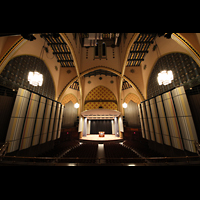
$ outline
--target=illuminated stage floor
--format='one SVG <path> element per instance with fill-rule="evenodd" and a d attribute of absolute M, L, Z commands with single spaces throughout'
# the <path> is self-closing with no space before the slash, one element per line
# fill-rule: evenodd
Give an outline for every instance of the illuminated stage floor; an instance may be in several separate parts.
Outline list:
<path fill-rule="evenodd" d="M 105 137 L 99 137 L 99 135 L 97 134 L 91 134 L 89 135 L 88 135 L 85 137 L 80 138 L 80 140 L 87 141 L 103 142 L 110 141 L 123 141 L 123 139 L 119 137 L 114 136 L 116 135 L 109 134 L 105 134 Z"/>

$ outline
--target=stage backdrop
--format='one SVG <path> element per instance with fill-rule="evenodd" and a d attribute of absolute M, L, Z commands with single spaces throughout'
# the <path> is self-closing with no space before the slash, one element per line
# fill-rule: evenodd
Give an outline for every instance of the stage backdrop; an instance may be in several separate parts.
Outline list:
<path fill-rule="evenodd" d="M 111 120 L 91 120 L 91 125 L 90 134 L 98 134 L 100 130 L 101 131 L 105 131 L 105 134 L 112 134 L 112 131 Z"/>

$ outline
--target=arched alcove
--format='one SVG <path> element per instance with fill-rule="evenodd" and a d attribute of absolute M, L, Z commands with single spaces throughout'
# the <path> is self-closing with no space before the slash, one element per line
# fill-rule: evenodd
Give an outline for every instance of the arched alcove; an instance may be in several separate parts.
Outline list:
<path fill-rule="evenodd" d="M 15 57 L 9 61 L 5 67 L 0 75 L 0 85 L 7 87 L 11 89 L 18 90 L 16 89 L 21 88 L 28 89 L 29 90 L 45 96 L 52 99 L 55 99 L 55 89 L 53 79 L 44 61 L 34 56 L 26 55 L 21 55 L 23 56 L 19 56 Z M 28 75 L 29 71 L 34 71 L 37 66 L 37 71 L 42 74 L 43 74 L 43 82 L 42 86 L 39 86 L 35 87 L 29 84 L 28 79 Z"/>
<path fill-rule="evenodd" d="M 117 100 L 113 92 L 109 89 L 103 86 L 98 86 L 94 88 L 86 95 L 85 101 L 84 110 L 97 109 L 100 107 L 105 108 L 103 109 L 108 109 L 117 110 Z"/>
<path fill-rule="evenodd" d="M 127 106 L 128 107 L 124 109 L 125 117 L 126 122 L 127 120 L 127 126 L 130 127 L 139 128 L 140 126 L 139 112 L 137 103 L 136 103 L 131 100 L 130 100 Z"/>
<path fill-rule="evenodd" d="M 65 106 L 63 111 L 63 115 L 62 128 L 66 128 L 73 127 L 75 122 L 76 122 L 77 118 L 77 110 L 78 109 L 74 108 L 74 103 L 70 100 L 69 102 L 65 103 Z"/>
<path fill-rule="evenodd" d="M 152 97 L 160 94 L 175 87 L 177 87 L 182 85 L 187 89 L 200 84 L 200 68 L 191 56 L 181 53 L 171 53 L 166 55 L 159 58 L 154 66 L 149 78 L 147 89 L 147 97 L 148 99 Z M 157 79 L 158 73 L 164 69 L 167 70 L 172 70 L 174 78 L 174 79 L 171 84 L 165 85 L 159 85 L 157 81 Z"/>

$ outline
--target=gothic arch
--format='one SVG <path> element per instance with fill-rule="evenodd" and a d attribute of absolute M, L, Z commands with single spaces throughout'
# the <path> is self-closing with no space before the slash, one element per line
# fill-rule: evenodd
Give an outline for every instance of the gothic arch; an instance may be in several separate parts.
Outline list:
<path fill-rule="evenodd" d="M 71 101 L 73 104 L 74 104 L 78 102 L 76 96 L 75 98 L 74 94 L 70 93 L 70 94 L 65 95 L 61 103 L 63 104 L 61 105 L 64 105 Z"/>
<path fill-rule="evenodd" d="M 130 94 L 127 94 L 124 100 L 125 103 L 126 101 L 127 105 L 131 100 L 135 103 L 139 104 L 141 101 L 137 95 L 133 93 L 128 93 Z"/>
<path fill-rule="evenodd" d="M 101 107 L 107 109 L 117 110 L 117 101 L 116 97 L 112 91 L 106 87 L 101 85 L 92 89 L 87 95 L 85 99 L 84 106 L 84 110 L 97 109 Z"/>
<path fill-rule="evenodd" d="M 52 77 L 50 71 L 49 71 L 47 66 L 44 61 L 34 56 L 30 55 L 20 55 L 11 59 L 7 64 L 0 75 L 0 84 L 9 88 L 14 89 L 22 88 L 31 90 L 32 91 L 40 94 L 52 99 L 55 99 L 55 94 L 56 90 L 55 89 L 55 85 Z M 43 85 L 40 87 L 35 87 L 29 84 L 27 77 L 28 77 L 28 72 L 30 71 L 34 71 L 37 64 L 37 71 L 43 74 Z"/>
<path fill-rule="evenodd" d="M 149 76 L 149 77 L 147 85 L 147 97 L 148 99 L 152 97 L 160 94 L 175 87 L 182 86 L 182 85 L 186 88 L 184 89 L 189 89 L 189 88 L 200 84 L 200 68 L 193 58 L 186 54 L 177 52 L 175 53 L 170 53 L 163 56 L 156 61 Z M 164 69 L 168 70 L 172 70 L 174 77 L 174 79 L 171 84 L 165 86 L 161 85 L 158 85 L 157 80 L 157 76 L 160 71 Z"/>

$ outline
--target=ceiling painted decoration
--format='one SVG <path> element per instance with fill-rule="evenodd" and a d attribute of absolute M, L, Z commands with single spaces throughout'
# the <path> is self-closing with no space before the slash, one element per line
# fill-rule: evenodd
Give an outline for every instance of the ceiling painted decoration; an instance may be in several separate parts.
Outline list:
<path fill-rule="evenodd" d="M 78 80 L 77 80 L 73 82 L 72 85 L 71 84 L 69 88 L 79 91 L 79 84 Z"/>
<path fill-rule="evenodd" d="M 60 35 L 60 34 L 55 35 L 48 33 L 42 33 L 41 36 L 43 38 L 47 41 L 47 45 L 52 47 L 53 53 L 57 58 L 57 62 L 59 62 L 62 68 L 63 67 L 74 67 L 74 63 L 72 55 L 69 47 Z"/>
<path fill-rule="evenodd" d="M 71 101 L 73 104 L 77 103 L 77 98 L 72 94 L 67 94 L 63 99 L 61 103 L 64 105 Z"/>
<path fill-rule="evenodd" d="M 140 33 L 139 35 L 133 44 L 130 50 L 129 55 L 128 57 L 126 66 L 129 67 L 136 66 L 140 66 L 141 62 L 145 60 L 144 59 L 145 56 L 148 52 L 150 45 L 153 44 L 154 41 L 156 37 L 156 33 Z"/>
<path fill-rule="evenodd" d="M 138 104 L 141 102 L 138 96 L 132 93 L 130 93 L 125 97 L 125 101 L 123 101 L 127 103 L 127 104 L 131 101 L 132 101 Z"/>
<path fill-rule="evenodd" d="M 123 81 L 122 90 L 128 89 L 133 87 L 124 79 Z"/>
<path fill-rule="evenodd" d="M 117 77 L 117 75 L 109 71 L 101 69 L 97 69 L 99 70 L 95 70 L 84 75 L 84 77 L 88 77 L 100 75 L 110 76 L 113 77 L 113 76 Z"/>
<path fill-rule="evenodd" d="M 99 107 L 107 109 L 117 110 L 117 101 L 115 96 L 113 92 L 107 88 L 103 86 L 98 86 L 96 87 L 90 91 L 86 97 L 85 102 L 85 107 L 84 105 L 85 110 L 98 109 Z"/>

